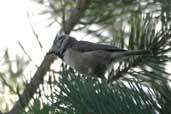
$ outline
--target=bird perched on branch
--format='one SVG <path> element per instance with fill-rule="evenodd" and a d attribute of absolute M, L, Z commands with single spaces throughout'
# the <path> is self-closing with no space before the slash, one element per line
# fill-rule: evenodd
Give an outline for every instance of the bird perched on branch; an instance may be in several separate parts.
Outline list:
<path fill-rule="evenodd" d="M 104 75 L 108 68 L 110 68 L 110 67 L 114 61 L 117 61 L 122 58 L 127 56 L 140 55 L 148 54 L 151 53 L 147 50 L 132 50 L 130 51 L 118 48 L 113 46 L 101 44 L 93 43 L 86 41 L 79 41 L 72 37 L 67 35 L 60 35 L 62 36 L 57 35 L 52 47 L 48 53 L 49 54 L 54 54 L 61 58 L 65 63 L 79 72 L 84 74 L 88 74 L 99 77 L 104 78 Z"/>

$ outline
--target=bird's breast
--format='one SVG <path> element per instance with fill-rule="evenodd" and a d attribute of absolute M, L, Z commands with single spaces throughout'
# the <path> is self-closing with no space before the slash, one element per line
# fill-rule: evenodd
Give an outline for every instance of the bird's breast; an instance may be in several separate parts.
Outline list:
<path fill-rule="evenodd" d="M 79 52 L 74 50 L 68 49 L 64 54 L 64 58 L 63 58 L 66 64 L 67 64 L 71 67 L 82 73 L 87 73 L 88 71 L 91 72 L 91 68 L 87 65 L 86 61 L 82 54 Z"/>
<path fill-rule="evenodd" d="M 110 65 L 111 63 L 110 56 L 105 53 L 100 52 L 96 51 L 85 52 L 81 52 L 76 50 L 70 49 L 69 49 L 65 51 L 63 58 L 66 64 L 67 64 L 81 73 L 87 74 L 91 74 L 102 75 Z"/>

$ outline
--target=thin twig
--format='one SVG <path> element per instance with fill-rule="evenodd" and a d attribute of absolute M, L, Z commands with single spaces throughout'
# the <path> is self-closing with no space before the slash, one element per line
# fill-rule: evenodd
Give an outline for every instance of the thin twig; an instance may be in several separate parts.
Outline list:
<path fill-rule="evenodd" d="M 29 60 L 33 62 L 36 67 L 37 69 L 38 67 L 38 66 L 33 60 L 29 54 L 28 54 L 24 48 L 24 47 L 19 40 L 18 43 L 23 52 L 24 52 L 29 59 Z"/>
<path fill-rule="evenodd" d="M 11 91 L 16 94 L 16 92 L 13 88 L 6 80 L 4 77 L 5 74 L 1 73 L 0 72 L 0 77 L 5 85 L 11 90 L 9 91 Z"/>
<path fill-rule="evenodd" d="M 62 0 L 61 3 L 62 9 L 61 7 L 62 15 L 62 25 L 64 29 L 65 27 L 65 17 L 66 19 L 65 12 L 65 0 L 64 1 Z"/>
<path fill-rule="evenodd" d="M 30 16 L 29 12 L 27 12 L 27 16 L 29 20 L 30 26 L 35 37 L 37 41 L 42 52 L 43 52 L 43 46 L 40 40 L 38 35 L 35 30 L 32 23 L 31 24 Z"/>

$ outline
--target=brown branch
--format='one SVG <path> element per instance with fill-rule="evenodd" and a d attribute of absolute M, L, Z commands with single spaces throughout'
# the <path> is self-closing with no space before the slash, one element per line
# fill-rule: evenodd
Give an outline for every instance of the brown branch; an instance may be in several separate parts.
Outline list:
<path fill-rule="evenodd" d="M 55 60 L 55 56 L 53 55 L 49 56 L 45 56 L 44 60 L 43 61 L 38 69 L 35 74 L 30 83 L 31 84 L 28 84 L 24 91 L 22 95 L 20 95 L 20 98 L 15 104 L 11 111 L 5 114 L 20 114 L 24 107 L 27 106 L 28 103 L 31 98 L 36 91 L 39 86 L 39 83 L 40 85 L 43 81 L 43 77 L 46 73 L 46 71 L 48 71 L 50 67 L 50 64 Z"/>
<path fill-rule="evenodd" d="M 34 94 L 39 86 L 43 81 L 43 78 L 46 73 L 50 68 L 51 63 L 55 60 L 55 56 L 53 55 L 46 55 L 44 58 L 44 59 L 41 64 L 38 68 L 33 77 L 30 83 L 25 89 L 23 93 L 20 96 L 20 98 L 15 104 L 11 111 L 5 114 L 20 114 L 25 106 L 27 106 L 27 105 Z M 67 34 L 69 34 L 74 27 L 79 21 L 82 16 L 83 16 L 86 9 L 90 3 L 90 0 L 77 0 L 76 7 L 72 10 L 71 14 L 68 19 L 68 21 L 67 19 L 64 26 L 60 31 L 60 32 L 64 31 Z"/>
<path fill-rule="evenodd" d="M 70 32 L 79 21 L 80 23 L 80 19 L 83 15 L 84 17 L 84 13 L 87 8 L 89 5 L 91 0 L 76 0 L 77 2 L 76 1 L 76 6 L 73 10 L 72 8 L 72 11 L 69 17 L 65 22 L 65 25 L 63 27 L 62 31 L 63 31 L 67 34 L 71 33 Z"/>

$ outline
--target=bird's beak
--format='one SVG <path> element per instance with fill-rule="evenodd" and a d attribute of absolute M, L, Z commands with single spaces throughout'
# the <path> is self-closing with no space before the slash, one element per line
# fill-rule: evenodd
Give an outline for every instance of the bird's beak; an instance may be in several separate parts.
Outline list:
<path fill-rule="evenodd" d="M 47 55 L 55 54 L 56 56 L 56 53 L 54 48 L 53 45 L 47 53 Z"/>
<path fill-rule="evenodd" d="M 48 53 L 47 51 L 47 55 L 54 55 L 59 57 L 62 58 L 62 54 L 61 56 L 60 52 L 57 51 L 60 50 L 55 47 L 57 46 L 52 46 L 49 51 Z"/>

